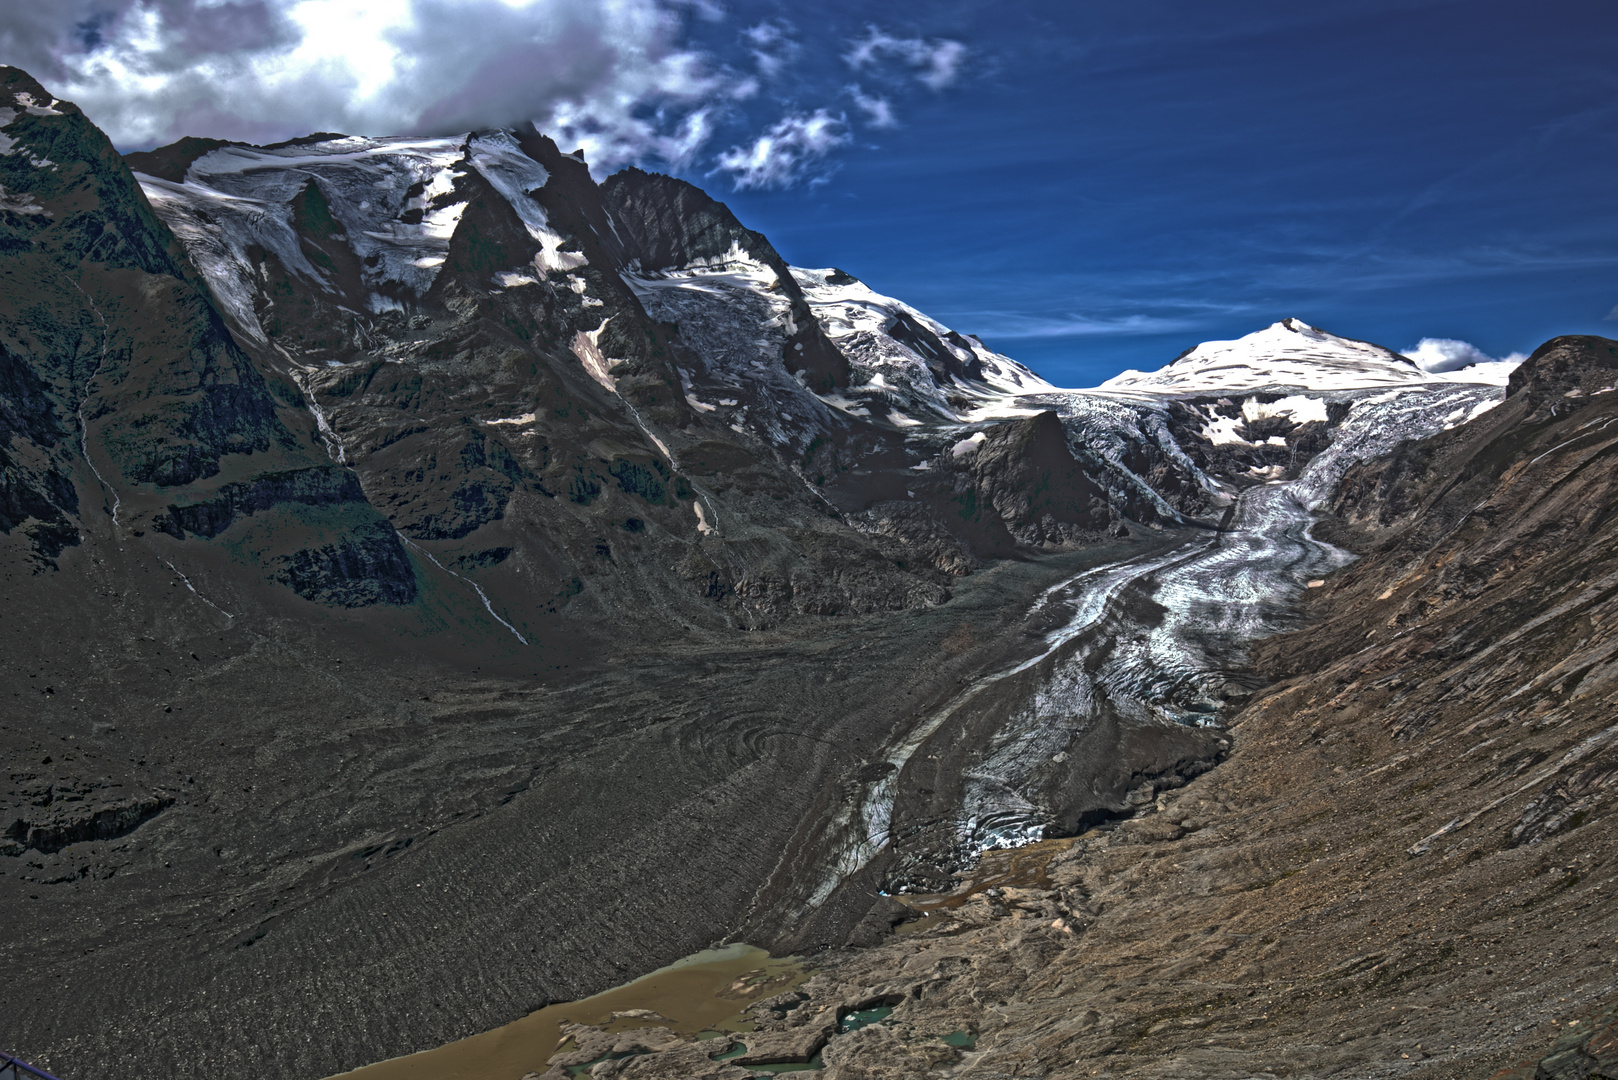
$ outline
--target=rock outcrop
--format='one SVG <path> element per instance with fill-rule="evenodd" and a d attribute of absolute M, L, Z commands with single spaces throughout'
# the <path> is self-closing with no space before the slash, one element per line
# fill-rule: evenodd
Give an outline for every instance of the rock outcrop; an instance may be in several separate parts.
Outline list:
<path fill-rule="evenodd" d="M 0 68 L 0 115 L 7 153 L 0 157 L 0 180 L 8 204 L 0 220 L 0 272 L 6 283 L 0 306 L 0 420 L 6 440 L 1 523 L 32 538 L 35 555 L 51 560 L 86 529 L 140 536 L 148 527 L 184 538 L 165 502 L 215 506 L 204 535 L 215 538 L 231 524 L 230 492 L 247 486 L 259 491 L 260 510 L 278 486 L 270 477 L 326 464 L 294 386 L 259 370 L 231 336 L 195 270 L 105 136 L 70 103 L 58 101 L 25 73 Z M 263 546 L 266 560 L 289 559 L 309 566 L 316 577 L 332 573 L 332 550 L 357 542 L 330 531 L 331 524 L 290 510 L 271 542 Z M 338 485 L 349 511 L 337 530 L 354 523 L 372 531 L 363 545 L 388 563 L 389 587 L 376 593 L 396 602 L 414 597 L 414 579 L 399 545 L 352 482 Z"/>

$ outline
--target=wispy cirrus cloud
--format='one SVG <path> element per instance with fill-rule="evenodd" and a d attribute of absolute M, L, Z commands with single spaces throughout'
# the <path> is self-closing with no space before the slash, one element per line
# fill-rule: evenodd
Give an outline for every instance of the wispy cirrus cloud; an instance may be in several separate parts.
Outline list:
<path fill-rule="evenodd" d="M 671 8 L 684 8 L 689 10 L 705 21 L 710 22 L 722 22 L 726 16 L 726 10 L 724 5 L 713 0 L 666 0 Z"/>
<path fill-rule="evenodd" d="M 785 187 L 808 178 L 808 173 L 832 151 L 850 142 L 846 117 L 821 108 L 806 114 L 793 114 L 783 117 L 750 143 L 732 147 L 718 156 L 718 168 L 729 175 L 737 189 Z"/>
<path fill-rule="evenodd" d="M 895 61 L 909 68 L 916 79 L 936 91 L 949 86 L 960 78 L 968 51 L 963 43 L 950 39 L 899 38 L 874 26 L 868 26 L 864 37 L 854 40 L 843 60 L 856 71 L 875 69 L 885 61 Z"/>
<path fill-rule="evenodd" d="M 754 25 L 744 30 L 741 35 L 751 54 L 760 76 L 766 79 L 772 79 L 780 75 L 801 53 L 802 45 L 794 36 L 791 24 L 781 19 L 772 19 Z"/>
<path fill-rule="evenodd" d="M 1139 314 L 1094 317 L 1081 314 L 1026 313 L 1002 311 L 948 312 L 950 318 L 976 327 L 981 337 L 997 340 L 1026 340 L 1051 338 L 1148 335 L 1178 331 L 1193 325 L 1193 321 L 1182 317 Z"/>
<path fill-rule="evenodd" d="M 860 84 L 854 83 L 845 88 L 857 107 L 865 114 L 867 126 L 880 129 L 897 127 L 898 123 L 890 100 L 884 96 L 865 93 Z"/>
<path fill-rule="evenodd" d="M 822 94 L 853 101 L 859 125 L 875 131 L 900 127 L 895 96 L 918 82 L 938 92 L 960 80 L 969 52 L 962 43 L 949 39 L 901 38 L 869 25 L 864 36 L 848 42 L 842 63 L 885 85 L 886 89 L 869 93 L 859 81 Z M 852 145 L 854 126 L 847 112 L 824 105 L 809 112 L 793 103 L 783 115 L 747 143 L 733 145 L 718 156 L 716 172 L 727 174 L 737 189 L 788 187 L 802 182 L 815 183 L 827 177 L 829 156 Z M 778 19 L 762 22 L 743 31 L 742 38 L 751 51 L 760 77 L 767 81 L 798 60 L 802 49 L 790 24 Z"/>

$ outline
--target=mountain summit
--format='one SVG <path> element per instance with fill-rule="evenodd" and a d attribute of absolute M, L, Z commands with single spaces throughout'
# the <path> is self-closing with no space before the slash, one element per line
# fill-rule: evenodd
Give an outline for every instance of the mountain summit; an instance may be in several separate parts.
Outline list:
<path fill-rule="evenodd" d="M 1187 351 L 1163 368 L 1151 373 L 1129 370 L 1102 383 L 1100 389 L 1185 394 L 1252 391 L 1276 387 L 1292 387 L 1321 391 L 1409 385 L 1434 381 L 1408 358 L 1385 347 L 1332 334 L 1290 317 L 1233 341 L 1207 341 Z"/>

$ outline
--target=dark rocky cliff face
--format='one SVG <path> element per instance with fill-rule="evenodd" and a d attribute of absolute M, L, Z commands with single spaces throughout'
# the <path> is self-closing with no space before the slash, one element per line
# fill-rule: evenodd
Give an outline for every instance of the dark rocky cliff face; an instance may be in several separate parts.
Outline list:
<path fill-rule="evenodd" d="M 27 349 L 66 401 L 113 397 L 122 408 L 97 400 L 87 417 L 125 481 L 172 487 L 217 474 L 223 455 L 269 451 L 273 441 L 292 441 L 273 425 L 274 406 L 264 383 L 229 338 L 179 248 L 157 220 L 109 141 L 69 104 L 45 105 L 55 99 L 24 74 L 7 68 L 4 92 L 42 104 L 7 110 L 15 115 L 3 130 L 14 145 L 4 163 L 5 187 L 21 209 L 8 212 L 7 261 L 13 287 L 7 290 L 13 321 L 50 334 Z M 66 311 L 40 311 L 40 304 L 66 303 Z"/>
<path fill-rule="evenodd" d="M 73 435 L 57 414 L 46 385 L 28 365 L 0 344 L 0 452 L 0 530 L 9 535 L 16 531 L 24 539 L 33 558 L 45 562 L 55 559 L 65 547 L 80 542 L 77 525 L 78 495 L 71 481 L 65 441 Z"/>
<path fill-rule="evenodd" d="M 775 273 L 777 285 L 790 301 L 791 324 L 779 360 L 791 371 L 804 373 L 806 386 L 825 393 L 850 384 L 849 362 L 825 334 L 786 263 L 762 234 L 743 228 L 728 208 L 688 183 L 670 177 L 630 168 L 610 176 L 602 185 L 601 196 L 612 217 L 628 233 L 621 258 L 641 270 L 653 272 L 705 263 L 724 263 L 734 249 L 760 261 Z"/>
<path fill-rule="evenodd" d="M 943 493 L 952 505 L 963 531 L 972 536 L 976 550 L 1011 552 L 1018 546 L 1056 546 L 1069 542 L 1094 542 L 1105 535 L 1128 535 L 1120 514 L 1108 504 L 1107 491 L 1092 480 L 1073 454 L 1055 412 L 1043 412 L 1031 418 L 1010 422 L 997 428 L 957 457 L 952 450 L 944 467 L 950 475 Z"/>
<path fill-rule="evenodd" d="M 1565 336 L 1552 339 L 1536 349 L 1526 362 L 1513 372 L 1508 383 L 1508 396 L 1515 397 L 1526 392 L 1536 405 L 1554 400 L 1555 395 L 1570 399 L 1611 391 L 1609 372 L 1618 367 L 1618 345 L 1610 339 L 1592 336 Z"/>
<path fill-rule="evenodd" d="M 16 68 L 0 71 L 0 97 L 10 102 L 1 132 L 11 146 L 0 162 L 7 207 L 0 221 L 0 272 L 6 283 L 0 305 L 0 346 L 4 353 L 7 523 L 33 539 L 35 555 L 48 560 L 80 537 L 88 507 L 94 507 L 91 529 L 141 534 L 171 519 L 163 504 L 207 502 L 218 488 L 251 484 L 266 469 L 278 475 L 325 466 L 292 386 L 259 370 L 231 337 L 195 271 L 106 138 L 70 103 L 61 102 Z M 269 563 L 290 559 L 305 567 L 295 591 L 312 598 L 328 577 L 348 582 L 353 572 L 352 553 L 364 550 L 387 581 L 373 591 L 396 602 L 414 595 L 413 575 L 397 541 L 351 485 L 345 490 L 353 523 L 372 529 L 364 538 L 327 533 L 313 521 L 289 520 L 262 552 Z M 209 538 L 225 532 L 234 518 L 223 509 L 211 519 Z M 80 490 L 95 492 L 81 506 Z M 183 539 L 182 529 L 161 529 Z"/>

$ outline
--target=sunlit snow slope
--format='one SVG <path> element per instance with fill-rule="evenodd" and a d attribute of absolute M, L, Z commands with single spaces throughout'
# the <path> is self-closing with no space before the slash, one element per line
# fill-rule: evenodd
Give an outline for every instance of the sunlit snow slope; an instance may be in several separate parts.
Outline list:
<path fill-rule="evenodd" d="M 342 242 L 358 260 L 364 293 L 354 298 L 365 314 L 401 309 L 427 292 L 443 265 L 452 237 L 471 196 L 462 179 L 475 172 L 509 202 L 542 250 L 537 270 L 570 270 L 582 260 L 557 250 L 562 238 L 548 228 L 544 211 L 524 194 L 544 186 L 548 172 L 520 149 L 509 134 L 496 132 L 435 139 L 342 137 L 277 148 L 222 146 L 190 163 L 182 184 L 138 173 L 146 196 L 184 243 L 225 309 L 249 336 L 263 338 L 254 310 L 251 248 L 273 252 L 294 273 L 333 289 L 342 286 L 339 267 L 310 256 L 295 227 L 296 217 L 325 218 L 328 239 Z M 523 267 L 507 270 L 506 279 L 521 275 Z M 307 205 L 312 190 L 319 205 Z"/>
<path fill-rule="evenodd" d="M 1101 390 L 1178 394 L 1236 393 L 1291 386 L 1316 390 L 1345 390 L 1439 382 L 1401 354 L 1371 343 L 1340 337 L 1289 317 L 1234 341 L 1210 341 L 1197 345 L 1161 369 L 1150 373 L 1128 370 L 1101 384 Z"/>

